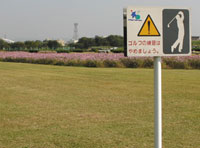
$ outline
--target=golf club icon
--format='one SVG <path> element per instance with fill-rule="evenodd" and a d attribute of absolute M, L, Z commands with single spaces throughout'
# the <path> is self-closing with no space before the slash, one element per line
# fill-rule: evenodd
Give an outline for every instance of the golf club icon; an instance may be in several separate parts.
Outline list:
<path fill-rule="evenodd" d="M 168 23 L 167 27 L 170 28 L 171 23 L 176 19 L 178 30 L 178 37 L 176 41 L 175 41 L 171 47 L 171 52 L 175 52 L 174 51 L 177 47 L 179 44 L 178 51 L 178 52 L 182 52 L 183 47 L 183 43 L 185 34 L 184 19 L 184 13 L 181 11 L 179 11 L 177 15 Z"/>

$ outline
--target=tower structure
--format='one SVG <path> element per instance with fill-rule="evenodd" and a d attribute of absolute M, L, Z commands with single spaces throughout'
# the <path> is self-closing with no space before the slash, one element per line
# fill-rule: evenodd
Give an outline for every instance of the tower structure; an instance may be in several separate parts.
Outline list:
<path fill-rule="evenodd" d="M 74 23 L 74 31 L 73 38 L 74 42 L 78 41 L 78 23 Z"/>

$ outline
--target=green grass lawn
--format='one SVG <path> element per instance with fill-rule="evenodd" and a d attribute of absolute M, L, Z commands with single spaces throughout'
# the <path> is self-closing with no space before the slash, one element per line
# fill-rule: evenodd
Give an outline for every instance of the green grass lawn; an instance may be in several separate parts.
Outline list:
<path fill-rule="evenodd" d="M 153 85 L 153 69 L 135 69 L 113 68 L 91 68 L 65 67 L 14 63 L 0 63 L 0 148 L 154 148 L 154 108 Z M 200 70 L 163 70 L 163 148 L 200 148 Z"/>

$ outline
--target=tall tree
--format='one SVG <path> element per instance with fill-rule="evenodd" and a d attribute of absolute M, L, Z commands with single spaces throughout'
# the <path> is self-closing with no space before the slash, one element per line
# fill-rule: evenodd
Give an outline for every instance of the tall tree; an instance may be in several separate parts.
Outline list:
<path fill-rule="evenodd" d="M 61 45 L 60 43 L 59 43 L 55 40 L 50 40 L 47 42 L 47 46 L 51 49 L 56 49 L 62 46 Z"/>
<path fill-rule="evenodd" d="M 111 46 L 122 47 L 123 45 L 123 37 L 118 35 L 111 35 L 107 37 L 107 39 Z"/>
<path fill-rule="evenodd" d="M 10 47 L 9 43 L 5 42 L 4 40 L 0 39 L 0 49 L 8 49 Z"/>
<path fill-rule="evenodd" d="M 11 48 L 16 50 L 20 50 L 25 48 L 25 46 L 24 42 L 16 42 L 11 44 Z"/>

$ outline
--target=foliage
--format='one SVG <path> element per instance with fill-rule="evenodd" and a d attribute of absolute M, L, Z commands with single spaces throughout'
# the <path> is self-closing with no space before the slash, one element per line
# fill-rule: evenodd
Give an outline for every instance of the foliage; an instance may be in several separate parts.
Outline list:
<path fill-rule="evenodd" d="M 33 49 L 29 48 L 31 49 L 26 50 L 31 53 L 36 53 L 40 51 L 37 49 Z"/>
<path fill-rule="evenodd" d="M 59 51 L 57 52 L 65 52 L 64 50 L 59 50 L 56 49 L 58 49 L 63 46 L 57 41 L 55 40 L 50 40 L 38 41 L 40 40 L 32 41 L 18 42 L 12 43 L 8 43 L 2 40 L 0 40 L 0 47 L 1 51 L 2 49 L 6 51 L 31 51 L 29 52 L 35 51 L 35 49 L 41 51 L 44 49 L 51 50 L 55 50 Z M 79 39 L 80 40 L 76 43 L 71 43 L 68 45 L 69 47 L 77 49 L 78 50 L 72 50 L 72 52 L 84 52 L 83 48 L 84 49 L 86 50 L 88 49 L 95 46 L 99 46 L 116 47 L 123 47 L 123 37 L 118 35 L 111 35 L 107 37 L 104 37 L 96 36 L 93 38 L 83 37 Z M 124 49 L 120 48 L 119 50 L 113 50 L 113 52 L 118 53 L 123 52 L 122 50 Z M 95 52 L 97 52 L 96 49 Z M 69 51 L 65 51 L 67 52 Z"/>
<path fill-rule="evenodd" d="M 144 58 L 142 65 L 142 67 L 147 68 L 153 68 L 154 63 L 152 58 Z"/>
<path fill-rule="evenodd" d="M 92 52 L 96 52 L 96 53 L 100 50 L 97 48 L 91 48 L 90 52 L 91 51 Z"/>
<path fill-rule="evenodd" d="M 74 52 L 78 52 L 82 53 L 83 52 L 87 52 L 89 50 L 85 49 L 75 48 L 77 49 L 72 49 L 69 51 Z"/>
<path fill-rule="evenodd" d="M 62 46 L 61 45 L 60 43 L 59 43 L 55 40 L 50 40 L 47 42 L 47 46 L 51 49 L 56 49 Z"/>
<path fill-rule="evenodd" d="M 71 51 L 68 49 L 61 49 L 60 48 L 56 49 L 56 52 L 59 53 L 69 53 Z"/>
<path fill-rule="evenodd" d="M 25 48 L 25 46 L 24 42 L 16 42 L 11 44 L 10 43 L 10 47 L 15 50 L 17 51 L 21 50 Z"/>
<path fill-rule="evenodd" d="M 96 35 L 94 39 L 95 41 L 95 45 L 93 46 L 110 46 L 110 45 L 107 39 L 103 37 L 97 36 Z"/>
<path fill-rule="evenodd" d="M 198 40 L 196 41 L 192 41 L 192 46 L 200 46 L 200 41 Z"/>
<path fill-rule="evenodd" d="M 0 39 L 0 49 L 4 49 L 6 51 L 30 51 L 30 52 L 38 50 L 43 50 L 43 48 L 49 49 L 53 50 L 61 47 L 61 44 L 59 43 L 55 40 L 44 40 L 43 42 L 38 40 L 34 41 L 17 42 L 12 43 L 8 43 Z"/>
<path fill-rule="evenodd" d="M 192 50 L 196 51 L 200 51 L 200 41 L 196 40 L 198 41 L 192 41 Z"/>
<path fill-rule="evenodd" d="M 116 35 L 111 35 L 106 38 L 106 39 L 109 43 L 110 46 L 117 47 L 122 47 L 124 42 L 123 39 L 123 37 Z"/>
<path fill-rule="evenodd" d="M 111 35 L 107 37 L 94 36 L 96 37 L 92 38 L 83 37 L 79 39 L 78 43 L 74 44 L 70 44 L 71 47 L 82 48 L 80 49 L 86 48 L 86 49 L 91 47 L 94 46 L 106 46 L 121 47 L 123 46 L 123 37 L 118 35 Z"/>
<path fill-rule="evenodd" d="M 5 42 L 4 40 L 0 39 L 0 49 L 8 49 L 10 47 L 9 43 Z"/>
<path fill-rule="evenodd" d="M 24 43 L 26 48 L 29 49 L 36 49 L 34 48 L 38 49 L 44 47 L 43 44 L 43 42 L 39 41 L 25 41 Z M 45 46 L 46 46 L 46 45 L 45 44 Z"/>
<path fill-rule="evenodd" d="M 99 67 L 99 62 L 95 60 L 86 60 L 83 65 L 86 67 Z"/>
<path fill-rule="evenodd" d="M 124 53 L 124 48 L 118 48 L 116 49 L 112 49 L 111 52 L 116 53 Z"/>
<path fill-rule="evenodd" d="M 107 59 L 103 61 L 104 67 L 118 67 L 118 62 L 114 60 L 109 60 Z"/>
<path fill-rule="evenodd" d="M 54 52 L 40 53 L 42 52 L 35 53 L 38 51 L 36 50 L 37 51 L 32 51 L 32 53 L 24 52 L 0 52 L 0 61 L 17 62 L 29 63 L 48 64 L 55 65 L 72 66 L 76 66 L 97 67 L 117 67 L 138 68 L 153 68 L 153 58 L 130 58 L 124 57 L 124 55 L 120 53 L 112 54 L 114 53 L 108 53 L 110 54 L 105 53 L 66 53 L 65 50 L 58 50 L 59 53 Z M 200 56 L 196 55 L 192 55 L 194 56 L 184 57 L 170 57 L 162 58 L 163 68 L 184 69 L 199 69 L 200 67 Z M 83 51 L 83 49 L 81 49 L 77 52 Z"/>
<path fill-rule="evenodd" d="M 87 49 L 90 47 L 95 45 L 94 39 L 85 37 L 81 37 L 83 38 L 80 38 L 76 46 L 75 45 L 76 48 Z"/>
<path fill-rule="evenodd" d="M 189 66 L 194 69 L 200 69 L 200 59 L 190 59 L 188 62 Z"/>
<path fill-rule="evenodd" d="M 193 46 L 192 50 L 195 51 L 200 51 L 200 46 Z"/>
<path fill-rule="evenodd" d="M 184 61 L 182 59 L 178 59 L 173 57 L 171 58 L 166 58 L 163 60 L 167 67 L 175 69 L 188 69 L 188 60 Z"/>
<path fill-rule="evenodd" d="M 120 59 L 120 60 L 125 67 L 130 68 L 137 68 L 141 65 L 141 61 L 139 59 L 135 58 L 124 58 Z"/>

